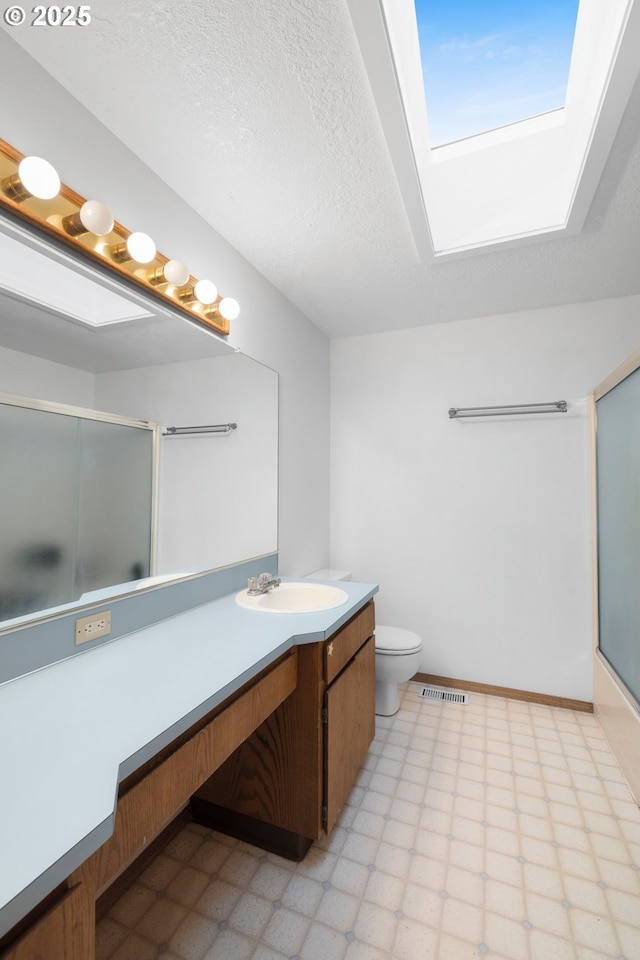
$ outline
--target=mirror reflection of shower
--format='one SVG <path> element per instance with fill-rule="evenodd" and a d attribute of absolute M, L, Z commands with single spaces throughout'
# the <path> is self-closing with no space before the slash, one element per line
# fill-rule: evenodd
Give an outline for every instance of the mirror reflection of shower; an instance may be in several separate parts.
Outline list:
<path fill-rule="evenodd" d="M 0 620 L 6 620 L 79 600 L 87 592 L 148 576 L 152 571 L 155 530 L 155 445 L 158 441 L 158 429 L 118 418 L 94 420 L 88 411 L 57 405 L 24 406 L 25 401 L 0 396 L 0 447 L 5 453 L 0 462 L 0 505 L 2 537 L 0 541 Z"/>

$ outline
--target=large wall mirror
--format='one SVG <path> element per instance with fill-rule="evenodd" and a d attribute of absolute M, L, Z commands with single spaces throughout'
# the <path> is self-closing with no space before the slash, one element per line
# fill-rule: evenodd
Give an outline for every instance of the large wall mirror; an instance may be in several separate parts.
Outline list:
<path fill-rule="evenodd" d="M 0 392 L 101 411 L 112 416 L 159 423 L 157 517 L 149 562 L 140 569 L 158 578 L 210 570 L 273 553 L 277 551 L 278 374 L 234 350 L 223 339 L 86 263 L 3 215 L 0 219 Z M 26 437 L 15 443 L 0 424 L 1 457 L 20 460 Z M 211 433 L 169 433 L 169 427 L 223 427 Z M 119 476 L 118 454 L 100 450 L 109 460 L 112 476 Z M 133 584 L 107 584 L 111 596 L 130 591 Z M 0 629 L 11 629 L 15 623 L 6 610 Z M 49 608 L 31 610 L 31 619 L 50 614 Z"/>

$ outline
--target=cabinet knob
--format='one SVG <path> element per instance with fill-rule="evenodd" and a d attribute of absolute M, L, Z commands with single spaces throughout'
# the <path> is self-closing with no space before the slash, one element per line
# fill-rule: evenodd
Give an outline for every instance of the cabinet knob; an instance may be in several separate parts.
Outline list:
<path fill-rule="evenodd" d="M 330 656 L 333 654 L 333 647 L 334 645 L 332 640 L 328 645 L 327 650 L 327 655 Z"/>

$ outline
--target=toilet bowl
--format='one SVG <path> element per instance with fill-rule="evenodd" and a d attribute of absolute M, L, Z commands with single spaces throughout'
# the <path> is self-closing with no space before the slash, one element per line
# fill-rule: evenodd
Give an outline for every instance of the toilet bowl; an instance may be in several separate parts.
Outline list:
<path fill-rule="evenodd" d="M 375 669 L 376 673 L 375 714 L 382 716 L 392 716 L 399 710 L 400 704 L 397 684 L 407 681 L 418 671 L 422 646 L 422 641 L 419 635 L 406 629 L 381 625 L 375 625 Z"/>

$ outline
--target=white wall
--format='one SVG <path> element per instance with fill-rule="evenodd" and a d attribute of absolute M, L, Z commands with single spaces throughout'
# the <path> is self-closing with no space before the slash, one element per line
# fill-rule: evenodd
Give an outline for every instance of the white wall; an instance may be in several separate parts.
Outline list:
<path fill-rule="evenodd" d="M 94 406 L 94 375 L 61 364 L 48 361 L 0 346 L 0 392 L 90 408 Z"/>
<path fill-rule="evenodd" d="M 331 341 L 331 565 L 352 571 L 354 578 L 379 582 L 378 620 L 418 631 L 423 638 L 422 672 L 580 699 L 592 700 L 590 549 L 587 394 L 640 343 L 640 296 Z M 569 414 L 457 421 L 448 419 L 448 407 L 549 401 L 569 399 Z"/>
<path fill-rule="evenodd" d="M 157 574 L 187 569 L 209 569 L 274 552 L 277 548 L 277 520 L 278 378 L 274 371 L 239 353 L 220 357 L 174 363 L 98 375 L 96 379 L 96 406 L 100 409 L 161 423 L 164 427 L 236 422 L 239 427 L 229 435 L 162 438 L 160 451 Z"/>
<path fill-rule="evenodd" d="M 7 34 L 0 30 L 0 58 L 5 74 L 11 77 L 11 95 L 3 105 L 2 137 L 23 153 L 43 156 L 55 165 L 63 181 L 84 196 L 100 198 L 112 208 L 117 219 L 131 230 L 144 230 L 154 237 L 159 249 L 168 256 L 186 260 L 195 276 L 211 276 L 224 294 L 238 298 L 243 311 L 233 324 L 229 342 L 280 373 L 279 554 L 282 573 L 301 574 L 326 565 L 328 558 L 328 459 L 329 348 L 327 339 L 311 323 L 206 222 L 30 58 Z M 161 112 L 146 112 L 148 122 L 162 123 Z M 167 137 L 177 133 L 168 129 Z"/>

